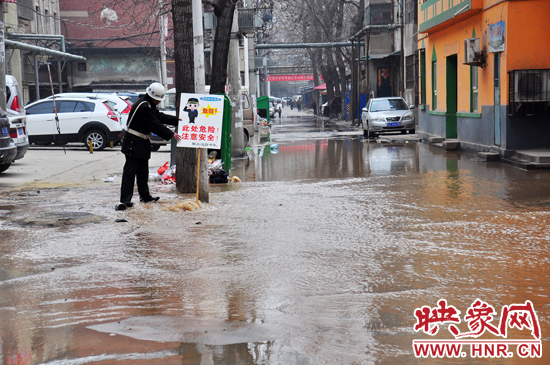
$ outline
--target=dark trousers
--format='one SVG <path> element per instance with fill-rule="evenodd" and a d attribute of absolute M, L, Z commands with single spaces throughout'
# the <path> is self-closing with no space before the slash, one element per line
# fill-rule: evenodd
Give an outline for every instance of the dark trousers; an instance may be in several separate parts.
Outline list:
<path fill-rule="evenodd" d="M 134 190 L 134 181 L 137 180 L 138 193 L 142 199 L 146 199 L 150 196 L 149 189 L 147 184 L 149 175 L 148 160 L 146 159 L 140 159 L 128 156 L 126 156 L 126 160 L 123 171 L 121 187 L 121 193 L 120 202 L 126 203 L 131 201 Z"/>

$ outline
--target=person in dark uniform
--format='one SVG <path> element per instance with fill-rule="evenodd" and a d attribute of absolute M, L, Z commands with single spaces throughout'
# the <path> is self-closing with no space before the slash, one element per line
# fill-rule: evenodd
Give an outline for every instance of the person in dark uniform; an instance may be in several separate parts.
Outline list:
<path fill-rule="evenodd" d="M 138 192 L 140 196 L 140 201 L 145 203 L 158 201 L 159 197 L 151 197 L 147 183 L 149 175 L 148 161 L 151 155 L 151 144 L 149 138 L 149 133 L 154 133 L 166 140 L 173 138 L 177 141 L 181 139 L 179 135 L 171 131 L 164 124 L 177 125 L 178 117 L 165 114 L 159 111 L 156 106 L 165 97 L 165 89 L 162 84 L 154 82 L 146 90 L 146 94 L 140 97 L 133 105 L 129 114 L 128 123 L 121 150 L 126 159 L 123 171 L 121 187 L 120 203 L 115 206 L 115 210 L 124 210 L 128 207 L 133 206 L 132 200 L 134 189 L 134 181 L 137 181 Z"/>

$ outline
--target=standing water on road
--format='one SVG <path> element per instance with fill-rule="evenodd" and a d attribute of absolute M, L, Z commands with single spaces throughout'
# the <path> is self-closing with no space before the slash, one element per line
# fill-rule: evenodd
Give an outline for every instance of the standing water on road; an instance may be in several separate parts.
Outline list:
<path fill-rule="evenodd" d="M 0 356 L 6 364 L 19 357 L 31 363 L 64 364 L 100 363 L 215 364 L 319 364 L 416 363 L 412 340 L 454 339 L 447 324 L 441 324 L 436 337 L 415 329 L 415 308 L 436 307 L 441 298 L 460 312 L 459 332 L 472 332 L 464 318 L 477 298 L 494 308 L 495 313 L 483 323 L 498 327 L 503 306 L 531 302 L 539 320 L 543 355 L 528 362 L 549 363 L 550 330 L 550 254 L 550 173 L 528 172 L 496 163 L 482 163 L 465 154 L 436 150 L 408 135 L 364 141 L 361 131 L 349 130 L 348 124 L 288 116 L 275 120 L 269 134 L 256 136 L 247 158 L 233 161 L 233 171 L 243 183 L 212 187 L 209 206 L 188 213 L 165 210 L 176 193 L 157 187 L 162 198 L 158 205 L 137 205 L 124 213 L 112 211 L 108 195 L 116 195 L 117 188 L 83 189 L 3 196 L 0 219 L 2 229 L 0 265 Z M 45 227 L 29 223 L 28 216 L 61 211 L 68 204 L 73 212 L 80 210 L 105 218 L 103 222 Z M 530 329 L 508 328 L 508 340 L 533 339 Z M 464 345 L 465 357 L 455 362 L 494 362 L 493 358 L 470 358 L 470 345 Z M 524 363 L 513 344 L 507 347 L 514 357 L 496 362 Z M 480 338 L 491 340 L 503 339 L 487 330 Z M 125 218 L 128 223 L 114 223 L 116 218 Z"/>

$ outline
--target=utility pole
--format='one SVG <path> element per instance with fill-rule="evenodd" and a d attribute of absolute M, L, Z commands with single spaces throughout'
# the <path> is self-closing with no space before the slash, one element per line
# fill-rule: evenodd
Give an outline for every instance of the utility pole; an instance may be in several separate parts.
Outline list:
<path fill-rule="evenodd" d="M 240 71 L 239 66 L 240 62 L 239 55 L 238 15 L 238 11 L 233 12 L 233 21 L 231 31 L 228 59 L 228 65 L 229 99 L 231 100 L 232 114 L 232 126 L 231 130 L 232 152 L 232 156 L 237 157 L 242 157 L 245 153 L 244 139 L 243 118 L 241 104 Z"/>
<path fill-rule="evenodd" d="M 400 96 L 404 98 L 405 96 L 405 85 L 404 81 L 405 77 L 405 67 L 404 44 L 404 1 L 406 0 L 401 0 L 399 1 L 400 5 L 400 23 L 401 27 L 400 32 L 401 36 L 400 49 L 401 57 L 400 55 L 401 61 L 401 67 L 400 88 Z"/>
<path fill-rule="evenodd" d="M 192 0 L 193 33 L 194 57 L 194 65 L 195 93 L 201 94 L 205 92 L 205 77 L 204 54 L 203 16 L 203 6 L 201 0 Z M 209 202 L 208 179 L 208 157 L 206 148 L 202 148 L 200 151 L 199 170 L 200 168 L 199 195 L 199 199 L 204 202 Z"/>
<path fill-rule="evenodd" d="M 163 0 L 158 0 L 159 8 L 159 22 L 160 44 L 160 74 L 161 78 L 160 83 L 167 89 L 167 80 L 166 57 L 166 30 L 167 32 L 165 21 L 165 16 L 164 11 Z"/>
<path fill-rule="evenodd" d="M 6 69 L 6 57 L 4 37 L 5 30 L 4 23 L 4 2 L 0 0 L 0 106 L 5 112 L 6 108 L 6 85 L 5 81 Z"/>

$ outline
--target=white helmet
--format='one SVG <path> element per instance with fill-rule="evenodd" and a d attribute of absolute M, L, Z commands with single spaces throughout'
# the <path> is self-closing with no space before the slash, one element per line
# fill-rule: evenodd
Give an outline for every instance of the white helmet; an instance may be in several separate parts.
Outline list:
<path fill-rule="evenodd" d="M 150 97 L 156 100 L 161 101 L 163 100 L 165 96 L 165 91 L 166 93 L 164 86 L 158 82 L 153 83 L 147 87 L 146 92 Z"/>

